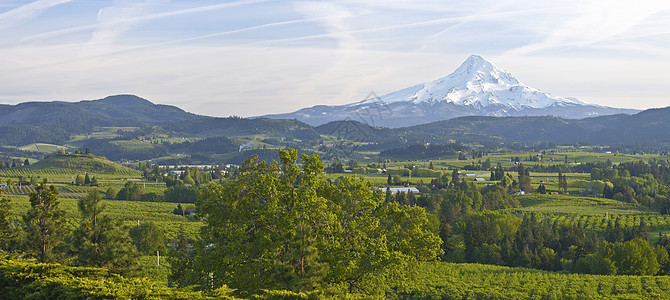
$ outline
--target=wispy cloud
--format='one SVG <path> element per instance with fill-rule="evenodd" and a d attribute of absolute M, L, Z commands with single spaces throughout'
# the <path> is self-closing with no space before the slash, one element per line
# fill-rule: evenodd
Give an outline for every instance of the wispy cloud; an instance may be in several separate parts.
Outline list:
<path fill-rule="evenodd" d="M 10 28 L 30 20 L 38 16 L 50 8 L 59 5 L 73 1 L 71 0 L 38 0 L 13 9 L 0 14 L 0 29 Z"/>
<path fill-rule="evenodd" d="M 617 37 L 634 29 L 654 14 L 670 9 L 670 3 L 662 0 L 637 1 L 633 4 L 629 1 L 624 0 L 618 1 L 601 0 L 588 2 L 579 6 L 575 13 L 563 23 L 559 24 L 547 32 L 543 33 L 544 38 L 539 42 L 526 45 L 510 50 L 505 54 L 514 55 L 525 55 L 548 50 L 557 50 L 567 48 L 578 48 L 588 46 Z"/>
<path fill-rule="evenodd" d="M 198 13 L 213 11 L 239 6 L 255 4 L 272 1 L 270 0 L 242 0 L 218 4 L 201 6 L 159 13 L 143 15 L 132 17 L 120 18 L 107 22 L 106 25 L 111 27 L 118 26 L 126 26 L 126 24 L 136 24 L 148 21 L 176 16 Z M 46 32 L 30 36 L 22 39 L 22 42 L 36 41 L 45 39 L 52 38 L 74 33 L 93 30 L 97 29 L 99 25 L 97 22 L 93 24 L 90 24 L 79 26 L 58 30 Z"/>

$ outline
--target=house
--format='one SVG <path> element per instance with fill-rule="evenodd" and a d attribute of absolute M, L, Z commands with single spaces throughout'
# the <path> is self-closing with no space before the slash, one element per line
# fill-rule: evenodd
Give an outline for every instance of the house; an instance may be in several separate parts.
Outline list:
<path fill-rule="evenodd" d="M 475 178 L 474 180 L 478 182 L 483 182 L 486 180 L 483 178 Z"/>
<path fill-rule="evenodd" d="M 421 192 L 415 187 L 402 187 L 400 188 L 388 188 L 391 192 L 393 194 L 399 193 L 400 192 L 408 194 L 409 192 L 416 194 Z"/>
<path fill-rule="evenodd" d="M 8 188 L 8 185 L 4 183 L 0 183 L 0 188 L 3 189 Z"/>

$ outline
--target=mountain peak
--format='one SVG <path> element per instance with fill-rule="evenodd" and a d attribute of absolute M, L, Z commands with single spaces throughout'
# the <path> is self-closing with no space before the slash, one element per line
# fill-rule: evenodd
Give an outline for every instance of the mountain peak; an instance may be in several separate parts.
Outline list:
<path fill-rule="evenodd" d="M 375 125 L 394 127 L 413 125 L 463 116 L 521 116 L 532 115 L 539 116 L 550 115 L 573 119 L 620 113 L 630 113 L 635 111 L 604 107 L 588 104 L 575 99 L 556 96 L 546 93 L 522 83 L 511 74 L 479 55 L 471 55 L 452 73 L 442 78 L 403 89 L 382 96 L 340 106 L 316 106 L 285 114 L 270 115 L 274 118 L 294 118 L 309 124 L 318 125 L 329 121 L 342 120 L 364 116 L 374 118 Z"/>
<path fill-rule="evenodd" d="M 577 99 L 559 97 L 544 93 L 522 83 L 509 73 L 479 55 L 471 55 L 451 74 L 442 78 L 380 97 L 384 102 L 411 102 L 415 104 L 424 103 L 434 104 L 446 102 L 461 106 L 467 106 L 476 109 L 492 106 L 497 106 L 518 111 L 528 108 L 545 108 L 553 105 L 580 104 L 585 104 Z"/>
<path fill-rule="evenodd" d="M 505 77 L 505 79 L 512 80 L 518 82 L 513 76 L 495 65 L 495 64 L 478 55 L 470 55 L 461 65 L 458 69 L 447 77 L 454 77 L 458 75 L 462 76 L 466 76 L 470 79 L 487 79 L 493 81 L 497 81 L 501 77 Z M 489 75 L 488 78 L 484 78 L 485 75 Z"/>
<path fill-rule="evenodd" d="M 118 95 L 112 95 L 96 101 L 104 102 L 102 103 L 108 103 L 117 106 L 125 106 L 132 105 L 145 104 L 153 105 L 153 103 L 148 100 L 135 95 L 129 94 L 120 94 Z"/>

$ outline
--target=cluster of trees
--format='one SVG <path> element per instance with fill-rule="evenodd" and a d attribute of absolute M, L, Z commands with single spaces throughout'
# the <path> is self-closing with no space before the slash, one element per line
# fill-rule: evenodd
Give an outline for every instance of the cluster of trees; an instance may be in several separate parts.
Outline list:
<path fill-rule="evenodd" d="M 618 200 L 630 203 L 643 205 L 654 209 L 664 214 L 670 213 L 670 190 L 667 185 L 670 185 L 670 165 L 665 161 L 654 161 L 650 163 L 638 162 L 623 163 L 615 167 L 603 168 L 592 168 L 591 179 L 605 182 L 602 193 L 604 197 Z"/>
<path fill-rule="evenodd" d="M 12 159 L 6 160 L 0 159 L 0 169 L 13 168 L 22 166 L 26 165 L 30 165 L 29 159 L 27 158 L 24 160 L 16 159 Z"/>
<path fill-rule="evenodd" d="M 103 214 L 105 207 L 97 190 L 92 192 L 85 198 L 78 201 L 78 208 L 80 215 L 76 227 L 72 230 L 67 221 L 65 211 L 60 208 L 60 202 L 58 198 L 58 189 L 44 181 L 36 187 L 34 192 L 30 194 L 30 208 L 22 217 L 22 224 L 18 227 L 10 226 L 7 219 L 10 209 L 9 200 L 3 197 L 0 201 L 0 249 L 6 253 L 24 253 L 35 258 L 42 263 L 57 262 L 80 266 L 106 267 L 110 273 L 132 275 L 138 268 L 136 247 L 134 247 L 128 234 L 128 228 L 124 226 L 120 220 L 114 220 Z"/>
<path fill-rule="evenodd" d="M 85 173 L 85 177 L 80 174 L 77 175 L 73 184 L 79 186 L 97 186 L 98 184 L 98 180 L 96 176 L 90 177 L 89 177 L 88 173 Z"/>
<path fill-rule="evenodd" d="M 617 274 L 632 275 L 664 275 L 670 267 L 667 249 L 660 245 L 654 248 L 646 240 L 646 226 L 643 220 L 639 226 L 624 231 L 620 226 L 617 218 L 613 227 L 610 220 L 604 240 L 600 240 L 595 233 L 588 234 L 580 223 L 568 225 L 563 225 L 547 220 L 538 221 L 534 215 L 524 217 L 520 224 L 517 218 L 492 212 L 466 215 L 462 220 L 465 226 L 461 225 L 455 230 L 464 240 L 465 248 L 462 254 L 452 248 L 446 254 L 448 259 L 456 260 L 460 257 L 469 262 L 533 268 L 554 271 L 563 270 L 578 273 L 613 275 Z"/>
<path fill-rule="evenodd" d="M 317 156 L 302 155 L 302 168 L 296 166 L 297 150 L 279 151 L 280 164 L 269 164 L 253 156 L 240 167 L 240 175 L 220 185 L 210 184 L 201 191 L 201 197 L 197 204 L 197 211 L 204 221 L 199 242 L 190 253 L 184 244 L 174 249 L 178 258 L 173 263 L 176 267 L 170 280 L 181 287 L 195 284 L 217 287 L 225 284 L 246 293 L 255 293 L 261 289 L 283 289 L 291 291 L 311 291 L 333 286 L 345 287 L 351 292 L 379 295 L 392 283 L 402 279 L 416 262 L 436 259 L 441 253 L 437 224 L 422 208 L 384 200 L 383 192 L 373 189 L 370 183 L 358 177 L 341 177 L 333 181 L 326 180 L 321 174 L 325 167 Z"/>
<path fill-rule="evenodd" d="M 170 186 L 162 193 L 150 192 L 146 193 L 142 187 L 135 182 L 129 181 L 124 184 L 124 185 L 118 192 L 112 187 L 108 188 L 105 193 L 105 198 L 130 201 L 151 202 L 164 202 L 187 203 L 195 203 L 200 194 L 200 190 L 197 186 L 177 185 Z"/>

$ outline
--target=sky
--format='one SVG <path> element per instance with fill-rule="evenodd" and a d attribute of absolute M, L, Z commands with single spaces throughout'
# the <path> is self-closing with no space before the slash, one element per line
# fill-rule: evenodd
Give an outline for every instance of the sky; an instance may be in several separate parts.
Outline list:
<path fill-rule="evenodd" d="M 74 101 L 98 99 L 117 94 L 134 94 L 159 104 L 175 105 L 187 111 L 210 116 L 250 116 L 289 112 L 316 105 L 340 105 L 364 100 L 370 93 L 381 95 L 448 75 L 472 54 L 481 55 L 528 85 L 558 96 L 577 98 L 585 102 L 614 107 L 643 109 L 670 106 L 670 0 L 539 1 L 535 0 L 406 0 L 324 0 L 320 1 L 258 0 L 211 1 L 203 0 L 39 0 L 35 1 L 1 0 L 0 5 L 0 104 L 14 104 L 27 101 Z"/>

